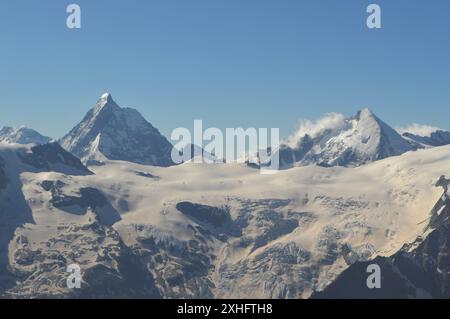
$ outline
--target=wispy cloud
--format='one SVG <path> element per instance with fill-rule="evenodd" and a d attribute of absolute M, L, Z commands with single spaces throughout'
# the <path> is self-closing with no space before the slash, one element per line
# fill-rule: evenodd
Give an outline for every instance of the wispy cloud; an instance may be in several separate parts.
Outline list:
<path fill-rule="evenodd" d="M 314 121 L 304 119 L 300 119 L 297 131 L 289 137 L 285 143 L 291 147 L 295 147 L 299 140 L 307 134 L 313 138 L 324 132 L 326 130 L 331 130 L 333 131 L 340 130 L 345 127 L 346 124 L 344 115 L 339 113 L 329 113 L 324 116 Z"/>
<path fill-rule="evenodd" d="M 437 127 L 427 125 L 423 125 L 415 123 L 403 128 L 396 128 L 396 129 L 400 134 L 409 133 L 416 135 L 423 136 L 431 136 L 431 134 L 441 129 Z"/>

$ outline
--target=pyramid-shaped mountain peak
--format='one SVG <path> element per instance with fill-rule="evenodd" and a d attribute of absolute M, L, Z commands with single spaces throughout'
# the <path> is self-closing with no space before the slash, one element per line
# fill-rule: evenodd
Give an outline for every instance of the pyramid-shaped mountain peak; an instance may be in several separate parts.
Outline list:
<path fill-rule="evenodd" d="M 88 111 L 82 121 L 77 125 L 65 136 L 60 141 L 61 145 L 67 150 L 79 157 L 84 162 L 96 162 L 108 160 L 120 160 L 133 162 L 146 165 L 165 166 L 173 165 L 171 158 L 172 144 L 135 109 L 127 108 L 121 108 L 113 99 L 111 94 L 105 92 L 100 98 L 92 109 Z"/>

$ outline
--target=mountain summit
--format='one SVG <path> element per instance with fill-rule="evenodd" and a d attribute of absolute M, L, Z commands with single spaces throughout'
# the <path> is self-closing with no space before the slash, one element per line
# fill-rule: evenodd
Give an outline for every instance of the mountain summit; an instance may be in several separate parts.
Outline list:
<path fill-rule="evenodd" d="M 289 145 L 282 145 L 280 149 L 280 162 L 282 167 L 300 166 L 314 164 L 325 166 L 359 166 L 377 160 L 402 154 L 408 151 L 415 150 L 417 147 L 405 139 L 392 128 L 381 120 L 371 111 L 371 110 L 367 108 L 360 111 L 353 117 L 346 118 L 338 114 L 331 114 L 315 123 L 307 122 L 290 141 Z"/>
<path fill-rule="evenodd" d="M 100 162 L 108 159 L 113 160 L 122 160 L 146 165 L 163 166 L 168 166 L 173 165 L 171 157 L 172 144 L 155 128 L 148 122 L 147 122 L 137 110 L 130 108 L 122 108 L 118 106 L 109 93 L 105 93 L 100 98 L 92 109 L 88 111 L 83 120 L 77 125 L 65 136 L 60 140 L 60 144 L 67 150 L 79 157 L 85 163 Z"/>

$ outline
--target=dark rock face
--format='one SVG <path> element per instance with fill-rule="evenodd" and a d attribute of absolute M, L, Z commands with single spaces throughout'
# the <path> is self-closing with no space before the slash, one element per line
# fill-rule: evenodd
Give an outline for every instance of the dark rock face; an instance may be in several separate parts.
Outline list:
<path fill-rule="evenodd" d="M 52 181 L 46 180 L 41 183 L 42 188 L 46 191 L 52 191 L 52 193 L 56 193 L 55 194 L 61 190 L 65 185 L 66 184 L 60 181 Z"/>
<path fill-rule="evenodd" d="M 4 170 L 5 168 L 5 163 L 3 158 L 1 156 L 0 158 L 0 191 L 5 188 L 8 184 L 8 179 Z"/>
<path fill-rule="evenodd" d="M 94 188 L 88 187 L 86 188 L 81 188 L 80 191 L 81 197 L 83 201 L 82 205 L 86 207 L 90 207 L 94 209 L 98 207 L 104 206 L 108 204 L 108 202 L 104 195 L 98 190 Z"/>
<path fill-rule="evenodd" d="M 74 175 L 91 175 L 92 173 L 83 165 L 79 159 L 66 151 L 57 143 L 50 143 L 48 144 L 32 146 L 31 153 L 19 152 L 17 154 L 22 161 L 24 163 L 40 171 L 51 171 Z"/>
<path fill-rule="evenodd" d="M 107 199 L 99 190 L 90 187 L 80 188 L 79 190 L 80 196 L 68 195 L 64 194 L 64 183 L 60 181 L 50 181 L 46 180 L 41 183 L 42 188 L 46 191 L 51 192 L 51 204 L 55 207 L 74 214 L 85 214 L 88 208 L 95 212 L 100 222 L 105 225 L 111 225 L 120 220 L 121 218 L 119 213 L 111 205 Z M 77 207 L 81 208 L 81 210 L 73 209 Z"/>
<path fill-rule="evenodd" d="M 156 176 L 148 172 L 140 171 L 135 171 L 135 173 L 137 176 L 144 177 L 156 180 L 158 180 L 161 178 L 158 176 Z"/>
<path fill-rule="evenodd" d="M 229 218 L 229 214 L 226 210 L 206 205 L 194 204 L 190 202 L 181 202 L 176 205 L 176 207 L 179 211 L 186 215 L 194 218 L 201 222 L 205 222 L 210 224 L 216 227 L 222 227 L 226 223 Z"/>
<path fill-rule="evenodd" d="M 240 236 L 240 231 L 231 218 L 228 207 L 216 207 L 188 202 L 181 202 L 176 205 L 177 210 L 197 222 L 202 226 L 204 226 L 204 232 L 213 234 L 222 239 L 226 238 L 223 236 Z"/>
<path fill-rule="evenodd" d="M 294 166 L 294 164 L 302 160 L 312 148 L 315 142 L 309 135 L 305 135 L 304 137 L 300 139 L 296 148 L 291 148 L 285 145 L 282 145 L 279 150 L 280 166 L 284 168 L 289 168 Z"/>
<path fill-rule="evenodd" d="M 392 264 L 389 258 L 378 257 L 370 262 L 358 262 L 354 264 L 346 270 L 331 284 L 323 291 L 314 293 L 311 297 L 313 299 L 399 299 L 415 296 L 415 287 L 409 287 L 409 282 L 398 273 L 396 268 Z M 380 266 L 381 270 L 381 289 L 368 289 L 366 281 L 370 273 L 367 272 L 367 267 L 371 264 L 376 264 Z"/>
<path fill-rule="evenodd" d="M 450 184 L 450 180 L 446 179 L 443 175 L 435 185 L 444 188 L 444 192 L 438 201 L 432 209 L 430 215 L 431 215 L 429 223 L 427 229 L 437 229 L 444 225 L 450 224 L 450 196 L 448 192 L 448 188 Z"/>
<path fill-rule="evenodd" d="M 106 205 L 109 203 L 101 192 L 94 188 L 81 188 L 79 191 L 81 196 L 80 197 L 64 195 L 59 187 L 52 187 L 52 197 L 51 202 L 54 206 L 58 208 L 62 208 L 70 206 L 79 206 L 85 209 L 88 208 L 96 209 L 97 207 L 101 207 Z"/>

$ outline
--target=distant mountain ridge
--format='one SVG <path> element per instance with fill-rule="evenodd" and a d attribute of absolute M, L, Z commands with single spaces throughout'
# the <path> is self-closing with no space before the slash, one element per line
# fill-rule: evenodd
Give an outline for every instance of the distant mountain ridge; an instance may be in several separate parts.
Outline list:
<path fill-rule="evenodd" d="M 280 158 L 280 168 L 285 169 L 297 166 L 317 165 L 326 167 L 339 166 L 349 167 L 360 166 L 371 162 L 423 148 L 441 146 L 450 144 L 450 132 L 433 127 L 415 124 L 406 129 L 395 130 L 375 115 L 370 109 L 366 108 L 358 112 L 355 116 L 347 118 L 339 114 L 330 114 L 331 118 L 319 123 L 309 122 L 309 127 L 300 130 L 285 143 L 281 145 L 278 151 Z M 72 130 L 58 141 L 63 147 L 89 165 L 102 163 L 107 160 L 120 160 L 141 164 L 165 167 L 175 165 L 171 156 L 173 147 L 170 141 L 165 137 L 136 110 L 132 108 L 122 108 L 113 99 L 110 93 L 105 93 L 99 99 L 96 104 Z M 17 128 L 3 127 L 0 131 L 0 142 L 24 144 L 45 144 L 51 142 L 51 138 L 42 135 L 34 130 L 24 127 Z M 193 157 L 198 146 L 186 145 L 183 152 L 190 150 Z M 250 162 L 251 166 L 258 167 L 266 164 Z M 203 154 L 210 158 L 211 154 Z"/>
<path fill-rule="evenodd" d="M 448 145 L 450 144 L 450 131 L 438 130 L 434 132 L 433 132 L 428 136 L 423 136 L 411 133 L 406 132 L 402 134 L 403 137 L 415 142 L 422 146 L 430 146 L 432 147 Z"/>
<path fill-rule="evenodd" d="M 52 139 L 49 137 L 41 135 L 40 133 L 32 129 L 23 126 L 19 128 L 15 128 L 6 126 L 0 129 L 0 142 L 6 143 L 29 144 L 44 144 L 49 143 Z"/>

